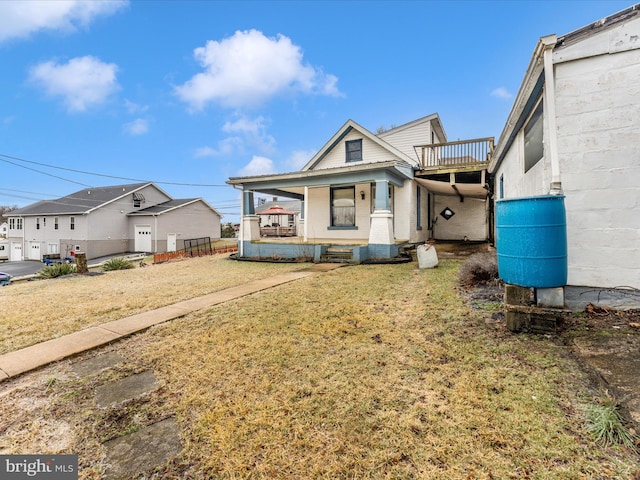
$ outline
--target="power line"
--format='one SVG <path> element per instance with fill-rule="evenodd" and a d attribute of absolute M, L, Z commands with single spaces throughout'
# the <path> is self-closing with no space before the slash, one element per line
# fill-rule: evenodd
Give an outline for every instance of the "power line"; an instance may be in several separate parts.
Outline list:
<path fill-rule="evenodd" d="M 138 179 L 91 172 L 68 168 L 24 159 L 0 153 L 0 157 L 5 157 L 10 159 L 55 169 L 88 175 L 130 181 L 140 183 L 148 182 L 152 183 L 168 185 L 202 187 L 230 187 L 226 184 L 206 184 L 184 183 L 177 182 L 155 181 L 144 179 Z M 0 158 L 1 161 L 15 165 L 19 167 L 34 171 L 43 174 L 81 185 L 87 187 L 91 187 L 91 185 L 82 184 L 82 183 L 60 177 L 44 172 L 21 165 L 15 163 L 5 159 Z"/>
<path fill-rule="evenodd" d="M 58 176 L 32 168 L 12 162 L 6 159 L 0 158 L 0 161 L 11 164 L 18 167 L 22 168 L 39 173 L 45 175 L 65 181 L 76 184 L 86 187 L 92 187 L 89 185 L 85 184 Z M 12 157 L 7 156 L 0 154 L 0 156 L 3 156 L 17 160 L 24 161 L 20 159 Z"/>

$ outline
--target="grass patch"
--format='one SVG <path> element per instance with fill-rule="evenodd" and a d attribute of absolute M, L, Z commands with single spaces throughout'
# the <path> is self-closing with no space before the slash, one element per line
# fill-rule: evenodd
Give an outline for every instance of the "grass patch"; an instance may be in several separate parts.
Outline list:
<path fill-rule="evenodd" d="M 587 423 L 588 421 L 587 429 L 597 442 L 604 446 L 620 445 L 633 450 L 637 451 L 636 443 L 640 439 L 626 427 L 625 421 L 619 411 L 619 406 L 614 399 L 607 397 L 597 403 L 589 404 L 586 409 Z"/>
<path fill-rule="evenodd" d="M 139 268 L 112 272 L 108 275 L 92 276 L 71 276 L 63 280 L 26 282 L 13 284 L 10 288 L 0 288 L 0 303 L 3 313 L 0 317 L 0 354 L 106 322 L 210 293 L 252 280 L 302 268 L 304 265 L 273 265 L 231 261 L 224 254 L 206 257 L 192 258 Z"/>
<path fill-rule="evenodd" d="M 127 362 L 88 380 L 64 373 L 65 361 L 56 366 L 57 382 L 45 396 L 42 387 L 51 371 L 34 372 L 42 380 L 32 388 L 14 384 L 0 399 L 7 408 L 0 410 L 0 424 L 7 427 L 0 439 L 0 452 L 54 451 L 48 440 L 65 438 L 58 451 L 79 453 L 80 479 L 102 478 L 100 467 L 104 452 L 100 443 L 172 415 L 177 420 L 184 449 L 176 458 L 146 478 L 295 479 L 377 479 L 608 478 L 629 480 L 637 470 L 637 457 L 626 451 L 601 446 L 585 431 L 580 411 L 590 387 L 577 364 L 564 355 L 562 346 L 542 337 L 509 334 L 486 328 L 480 312 L 471 311 L 462 301 L 457 288 L 460 261 L 442 261 L 437 269 L 418 270 L 414 264 L 352 266 L 295 281 L 158 326 L 113 346 Z M 145 369 L 153 369 L 160 387 L 151 395 L 114 409 L 98 409 L 92 396 L 96 386 Z M 267 268 L 273 274 L 284 266 L 239 262 L 247 267 L 243 280 Z M 43 437 L 41 420 L 57 419 L 48 427 L 49 437 Z M 54 437 L 63 425 L 71 425 L 69 435 Z M 113 273 L 119 275 L 150 268 Z"/>

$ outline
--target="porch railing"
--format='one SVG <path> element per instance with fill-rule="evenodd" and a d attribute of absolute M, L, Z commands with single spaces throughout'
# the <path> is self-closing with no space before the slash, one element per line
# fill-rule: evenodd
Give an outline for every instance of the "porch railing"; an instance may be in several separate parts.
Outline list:
<path fill-rule="evenodd" d="M 476 139 L 415 146 L 416 153 L 419 152 L 422 169 L 431 169 L 465 167 L 488 165 L 491 159 L 494 148 L 494 137 Z"/>
<path fill-rule="evenodd" d="M 291 227 L 271 226 L 273 227 L 260 227 L 260 235 L 264 237 L 289 237 L 297 235 L 296 228 L 295 226 Z"/>

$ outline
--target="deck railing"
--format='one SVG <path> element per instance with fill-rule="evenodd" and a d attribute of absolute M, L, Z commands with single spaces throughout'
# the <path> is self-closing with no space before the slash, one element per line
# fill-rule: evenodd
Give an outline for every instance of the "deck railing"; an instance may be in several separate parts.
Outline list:
<path fill-rule="evenodd" d="M 494 137 L 484 138 L 418 146 L 414 147 L 417 153 L 419 152 L 422 169 L 456 168 L 488 165 L 491 159 L 494 148 Z"/>

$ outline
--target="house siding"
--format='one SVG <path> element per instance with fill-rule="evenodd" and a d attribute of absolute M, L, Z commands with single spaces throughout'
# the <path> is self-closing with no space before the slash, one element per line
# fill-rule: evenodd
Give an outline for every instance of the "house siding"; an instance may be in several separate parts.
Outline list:
<path fill-rule="evenodd" d="M 640 49 L 608 55 L 596 56 L 556 65 L 558 144 L 567 217 L 569 285 L 608 287 L 629 286 L 640 289 L 640 279 L 637 268 L 640 263 L 640 188 L 638 184 L 640 180 L 640 124 L 638 120 L 640 116 Z M 636 33 L 640 33 L 640 22 L 636 20 Z"/>
<path fill-rule="evenodd" d="M 470 198 L 465 198 L 464 202 L 460 202 L 458 197 L 443 195 L 434 195 L 434 237 L 438 240 L 455 240 L 486 241 L 487 235 L 487 201 L 482 199 Z M 446 208 L 450 209 L 456 214 L 448 220 L 447 220 L 439 214 Z"/>
<path fill-rule="evenodd" d="M 313 170 L 351 166 L 356 166 L 364 164 L 393 160 L 398 160 L 390 152 L 369 139 L 361 133 L 354 129 L 326 155 L 318 165 L 313 168 Z M 362 139 L 362 154 L 363 160 L 355 162 L 346 162 L 345 143 L 346 141 Z"/>
<path fill-rule="evenodd" d="M 411 127 L 404 128 L 400 128 L 396 131 L 395 129 L 379 134 L 378 137 L 389 143 L 413 160 L 415 165 L 419 165 L 421 161 L 419 156 L 416 152 L 413 147 L 419 145 L 431 144 L 431 135 L 432 129 L 431 124 L 431 120 L 427 120 Z M 434 131 L 435 144 L 444 140 L 438 138 Z"/>
<path fill-rule="evenodd" d="M 220 216 L 214 212 L 202 201 L 198 201 L 187 206 L 170 211 L 157 216 L 149 215 L 134 215 L 129 218 L 128 229 L 128 234 L 131 241 L 130 250 L 134 249 L 135 235 L 135 225 L 150 225 L 152 233 L 152 248 L 157 252 L 165 252 L 167 248 L 167 234 L 175 232 L 178 250 L 184 248 L 184 240 L 188 239 L 201 238 L 207 236 L 213 241 L 219 240 L 221 236 Z"/>

